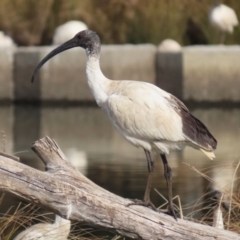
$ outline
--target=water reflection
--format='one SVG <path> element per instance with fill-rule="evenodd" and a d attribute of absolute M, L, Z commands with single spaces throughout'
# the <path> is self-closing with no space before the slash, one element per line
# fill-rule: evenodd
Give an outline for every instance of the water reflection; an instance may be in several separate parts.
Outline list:
<path fill-rule="evenodd" d="M 87 175 L 88 164 L 87 153 L 84 151 L 79 151 L 78 149 L 74 148 L 70 148 L 66 150 L 65 154 L 66 156 L 74 167 L 76 167 L 82 174 Z"/>
<path fill-rule="evenodd" d="M 128 198 L 142 198 L 144 193 L 147 176 L 147 165 L 144 153 L 142 149 L 137 149 L 131 145 L 113 129 L 107 117 L 101 109 L 94 107 L 51 107 L 29 106 L 16 105 L 9 107 L 0 107 L 0 124 L 1 130 L 4 130 L 8 136 L 8 146 L 7 150 L 15 152 L 21 158 L 22 162 L 44 171 L 44 165 L 30 149 L 32 142 L 46 135 L 56 140 L 63 151 L 74 165 L 85 175 L 93 181 L 104 188 L 121 196 Z M 240 109 L 234 109 L 230 110 L 214 109 L 203 110 L 199 109 L 193 111 L 193 114 L 203 121 L 209 128 L 218 141 L 218 148 L 216 152 L 217 159 L 213 161 L 208 160 L 205 155 L 198 151 L 188 148 L 183 152 L 175 152 L 170 154 L 168 158 L 173 171 L 173 195 L 180 195 L 182 205 L 186 205 L 192 203 L 201 198 L 204 193 L 209 187 L 209 182 L 205 180 L 182 162 L 186 162 L 205 172 L 217 182 L 224 179 L 220 176 L 233 176 L 234 165 L 232 170 L 221 174 L 221 166 L 230 166 L 233 161 L 240 155 L 238 146 L 239 142 L 239 127 Z M 164 196 L 167 196 L 165 180 L 163 174 L 163 167 L 159 156 L 155 156 L 156 162 L 156 166 L 153 187 L 158 189 Z M 165 201 L 152 190 L 152 196 L 153 202 L 157 205 L 161 204 Z M 185 210 L 185 215 L 189 214 L 192 210 L 192 208 Z M 1 206 L 2 210 L 8 208 Z"/>
<path fill-rule="evenodd" d="M 4 151 L 11 152 L 13 151 L 13 118 L 13 107 L 11 106 L 1 106 L 0 109 L 0 151 Z"/>
<path fill-rule="evenodd" d="M 14 136 L 13 141 L 13 152 L 17 155 L 22 159 L 23 157 L 25 163 L 33 167 L 43 170 L 45 168 L 41 160 L 32 152 L 30 148 L 33 142 L 40 138 L 41 135 L 40 130 L 40 124 L 41 118 L 40 107 L 35 105 L 18 105 L 14 107 L 14 111 L 13 122 L 14 120 L 13 133 Z"/>

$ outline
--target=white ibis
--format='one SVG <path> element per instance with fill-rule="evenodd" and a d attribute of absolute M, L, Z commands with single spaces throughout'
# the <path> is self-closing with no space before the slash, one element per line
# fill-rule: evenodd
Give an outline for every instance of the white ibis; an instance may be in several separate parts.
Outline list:
<path fill-rule="evenodd" d="M 172 39 L 166 39 L 164 40 L 160 43 L 158 48 L 160 52 L 180 52 L 181 50 L 182 49 L 180 44 L 176 41 Z"/>
<path fill-rule="evenodd" d="M 233 33 L 233 28 L 238 25 L 238 19 L 236 14 L 234 10 L 231 8 L 225 5 L 220 3 L 215 3 L 217 4 L 214 4 L 209 13 L 209 18 L 210 24 L 218 30 L 220 31 L 221 35 L 221 43 L 223 44 L 225 40 L 225 33 L 227 32 L 231 34 Z"/>
<path fill-rule="evenodd" d="M 0 31 L 0 47 L 14 47 L 16 46 L 14 42 L 11 37 L 7 36 L 3 31 Z"/>
<path fill-rule="evenodd" d="M 169 203 L 167 211 L 176 218 L 173 207 L 172 196 L 172 180 L 171 169 L 167 161 L 166 155 L 172 150 L 178 150 L 182 149 L 186 146 L 190 146 L 203 152 L 212 160 L 215 156 L 213 152 L 216 148 L 217 142 L 202 122 L 190 114 L 189 110 L 182 102 L 172 95 L 152 84 L 145 82 L 125 80 L 123 81 L 114 81 L 109 79 L 104 76 L 100 68 L 100 62 L 99 64 L 101 44 L 99 36 L 94 32 L 90 30 L 85 30 L 77 34 L 71 39 L 65 43 L 51 51 L 37 66 L 32 76 L 32 82 L 38 71 L 44 63 L 54 56 L 68 49 L 76 47 L 81 47 L 86 50 L 87 58 L 87 63 L 86 70 L 88 83 L 97 103 L 106 113 L 109 117 L 113 126 L 121 134 L 131 143 L 137 147 L 143 148 L 147 159 L 149 175 L 143 201 L 135 203 L 148 206 L 156 209 L 150 200 L 150 192 L 154 166 L 154 161 L 151 155 L 151 151 L 155 150 L 160 153 L 164 167 L 164 174 L 167 183 Z"/>
<path fill-rule="evenodd" d="M 53 224 L 47 223 L 40 223 L 32 226 L 28 228 L 16 236 L 13 240 L 31 240 L 35 239 L 42 240 L 67 240 L 67 238 L 70 232 L 71 222 L 57 215 L 56 216 L 55 221 Z"/>
<path fill-rule="evenodd" d="M 75 36 L 75 34 L 81 31 L 88 29 L 87 25 L 84 22 L 75 20 L 71 20 L 57 27 L 55 30 L 53 38 L 53 45 L 58 45 L 62 44 L 71 38 Z"/>

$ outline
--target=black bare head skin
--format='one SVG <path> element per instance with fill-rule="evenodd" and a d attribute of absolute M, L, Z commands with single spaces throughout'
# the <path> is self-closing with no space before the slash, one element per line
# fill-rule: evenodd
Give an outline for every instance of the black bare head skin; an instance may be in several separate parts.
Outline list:
<path fill-rule="evenodd" d="M 85 49 L 87 53 L 88 56 L 93 56 L 98 58 L 100 53 L 101 45 L 100 39 L 96 33 L 90 30 L 85 30 L 76 34 L 73 38 L 56 48 L 52 51 L 44 58 L 42 60 L 38 65 L 34 71 L 31 80 L 33 82 L 37 73 L 42 66 L 50 59 L 56 55 L 62 52 L 75 47 L 81 47 Z"/>
<path fill-rule="evenodd" d="M 78 45 L 83 48 L 86 49 L 87 53 L 91 55 L 99 55 L 101 46 L 101 42 L 99 36 L 94 32 L 90 30 L 85 30 L 76 34 L 74 38 Z"/>

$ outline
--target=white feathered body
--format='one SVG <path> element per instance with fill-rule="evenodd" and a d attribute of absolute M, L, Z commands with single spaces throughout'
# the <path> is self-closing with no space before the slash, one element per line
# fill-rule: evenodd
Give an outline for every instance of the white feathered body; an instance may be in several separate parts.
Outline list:
<path fill-rule="evenodd" d="M 152 84 L 146 82 L 122 80 L 120 81 L 113 81 L 106 78 L 101 72 L 98 59 L 93 58 L 89 58 L 87 64 L 87 74 L 89 86 L 99 106 L 100 106 L 105 110 L 109 117 L 112 124 L 118 132 L 122 134 L 127 140 L 137 147 L 141 147 L 148 151 L 155 150 L 168 154 L 170 150 L 177 149 L 179 150 L 188 145 L 204 151 L 204 148 L 200 148 L 197 143 L 189 139 L 189 137 L 184 134 L 182 118 L 177 104 L 180 103 L 182 108 L 187 110 L 186 106 L 178 100 L 172 95 L 166 92 Z M 206 154 L 211 158 L 215 155 L 210 151 L 210 155 Z"/>
<path fill-rule="evenodd" d="M 237 26 L 238 24 L 238 19 L 236 14 L 234 10 L 227 6 L 223 4 L 216 4 L 211 10 L 209 14 L 209 20 L 212 25 L 213 26 L 219 30 L 223 32 L 227 32 L 232 33 L 233 31 L 234 26 Z"/>

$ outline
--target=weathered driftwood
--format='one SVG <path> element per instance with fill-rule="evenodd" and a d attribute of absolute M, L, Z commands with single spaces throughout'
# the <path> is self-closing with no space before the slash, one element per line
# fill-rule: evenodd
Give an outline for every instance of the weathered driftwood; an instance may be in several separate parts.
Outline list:
<path fill-rule="evenodd" d="M 99 228 L 103 228 L 116 233 L 135 239 L 144 239 L 148 240 L 153 239 L 181 239 L 185 240 L 200 239 L 208 240 L 213 239 L 240 239 L 240 236 L 235 233 L 179 219 L 178 221 L 167 215 L 155 212 L 149 208 L 138 206 L 127 206 L 131 201 L 115 195 L 105 190 L 93 183 L 72 166 L 56 143 L 48 137 L 46 137 L 35 142 L 32 147 L 33 151 L 42 159 L 46 166 L 46 172 L 39 171 L 23 164 L 6 155 L 0 155 L 0 191 L 9 192 L 25 200 L 41 206 L 48 209 L 57 214 L 71 220 L 82 221 Z"/>

